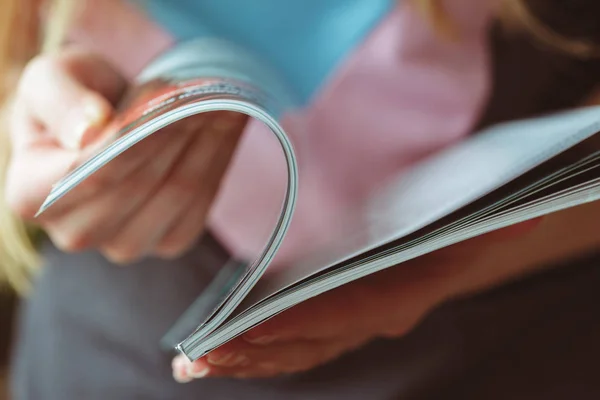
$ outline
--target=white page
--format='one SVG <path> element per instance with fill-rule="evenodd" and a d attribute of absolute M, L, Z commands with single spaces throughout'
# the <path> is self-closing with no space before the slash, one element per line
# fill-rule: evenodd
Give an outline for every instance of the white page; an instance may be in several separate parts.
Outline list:
<path fill-rule="evenodd" d="M 315 282 L 308 282 L 296 287 L 289 291 L 280 293 L 267 301 L 249 309 L 238 311 L 233 318 L 217 330 L 205 338 L 191 337 L 180 345 L 179 349 L 192 359 L 198 358 L 215 348 L 223 344 L 263 321 L 272 317 L 294 305 L 344 284 L 389 267 L 412 259 L 458 242 L 526 220 L 571 207 L 600 199 L 600 187 L 593 184 L 581 192 L 577 191 L 567 196 L 560 196 L 559 198 L 541 205 L 531 207 L 528 211 L 505 216 L 492 221 L 483 221 L 468 227 L 458 235 L 444 235 L 440 237 L 405 250 L 365 262 L 358 262 L 345 270 L 333 271 L 324 276 L 319 276 Z"/>
<path fill-rule="evenodd" d="M 567 149 L 600 131 L 600 107 L 589 107 L 543 117 L 501 124 L 490 128 L 424 161 L 408 172 L 391 181 L 384 191 L 374 196 L 368 210 L 360 210 L 368 216 L 367 223 L 356 232 L 349 232 L 347 236 L 338 238 L 327 251 L 309 255 L 293 265 L 268 272 L 263 281 L 250 294 L 249 304 L 269 296 L 298 281 L 352 257 L 411 234 L 491 192 Z M 367 236 L 367 241 L 360 241 Z"/>

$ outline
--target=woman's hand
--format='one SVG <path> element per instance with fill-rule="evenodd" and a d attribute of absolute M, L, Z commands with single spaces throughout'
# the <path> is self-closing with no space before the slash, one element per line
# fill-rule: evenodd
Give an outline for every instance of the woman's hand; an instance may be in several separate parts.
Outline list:
<path fill-rule="evenodd" d="M 130 262 L 146 255 L 169 257 L 178 255 L 193 245 L 203 228 L 205 218 L 247 120 L 240 114 L 223 112 L 197 116 L 169 127 L 134 146 L 97 172 L 44 213 L 36 222 L 44 228 L 57 246 L 66 251 L 98 249 L 114 262 Z M 113 113 L 113 107 L 121 98 L 127 87 L 127 81 L 105 61 L 83 51 L 69 50 L 57 56 L 44 56 L 32 61 L 23 74 L 12 111 L 11 127 L 12 156 L 7 178 L 7 200 L 14 211 L 24 218 L 31 220 L 54 184 L 68 172 L 100 135 Z"/>
<path fill-rule="evenodd" d="M 378 337 L 398 337 L 407 333 L 430 311 L 445 300 L 473 289 L 481 272 L 481 257 L 491 245 L 505 238 L 511 239 L 531 230 L 538 222 L 530 221 L 459 244 L 366 277 L 309 300 L 290 309 L 217 349 L 206 356 L 192 363 L 180 355 L 173 360 L 173 372 L 176 380 L 184 382 L 203 377 L 267 377 L 305 371 L 321 365 Z"/>

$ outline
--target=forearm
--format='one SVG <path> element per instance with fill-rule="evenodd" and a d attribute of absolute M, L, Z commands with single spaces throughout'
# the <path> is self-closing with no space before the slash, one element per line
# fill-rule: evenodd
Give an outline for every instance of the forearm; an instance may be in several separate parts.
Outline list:
<path fill-rule="evenodd" d="M 600 248 L 600 202 L 596 202 L 546 216 L 540 224 L 532 231 L 526 235 L 492 245 L 472 267 L 465 270 L 464 274 L 461 278 L 458 293 L 463 293 L 482 290 L 498 285 L 506 281 L 550 267 L 563 260 L 567 260 L 581 254 Z"/>
<path fill-rule="evenodd" d="M 466 271 L 458 293 L 482 290 L 539 270 L 551 267 L 563 261 L 600 248 L 600 200 L 589 204 L 565 210 L 546 216 L 538 227 L 528 234 L 508 241 L 503 241 L 490 247 L 479 261 Z M 596 89 L 590 97 L 583 102 L 582 106 L 600 104 L 600 89 Z"/>

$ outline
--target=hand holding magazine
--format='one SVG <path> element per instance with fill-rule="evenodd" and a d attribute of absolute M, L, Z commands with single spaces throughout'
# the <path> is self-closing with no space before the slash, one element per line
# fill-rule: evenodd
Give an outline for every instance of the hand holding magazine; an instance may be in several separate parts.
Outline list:
<path fill-rule="evenodd" d="M 600 196 L 600 107 L 589 107 L 526 120 L 503 123 L 478 132 L 468 139 L 429 157 L 386 183 L 368 199 L 366 206 L 349 213 L 347 221 L 339 221 L 347 234 L 335 237 L 281 268 L 266 269 L 273 263 L 293 221 L 296 199 L 303 189 L 300 171 L 306 158 L 298 157 L 298 139 L 288 135 L 281 125 L 281 116 L 294 106 L 293 96 L 278 75 L 251 54 L 222 41 L 197 41 L 178 46 L 161 56 L 144 71 L 93 156 L 81 161 L 71 173 L 55 185 L 41 209 L 42 213 L 98 170 L 132 146 L 164 128 L 179 122 L 190 121 L 200 113 L 226 110 L 246 114 L 266 125 L 279 146 L 288 181 L 282 191 L 277 218 L 260 252 L 252 259 L 233 257 L 216 236 L 207 231 L 199 245 L 218 260 L 226 260 L 209 287 L 165 336 L 163 345 L 176 348 L 193 361 L 264 321 L 301 302 L 354 280 L 482 234 L 559 210 L 597 200 Z"/>

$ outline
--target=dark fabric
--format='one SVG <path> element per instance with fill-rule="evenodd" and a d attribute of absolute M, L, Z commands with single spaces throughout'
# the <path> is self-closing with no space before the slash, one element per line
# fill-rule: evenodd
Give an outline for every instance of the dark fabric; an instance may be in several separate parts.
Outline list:
<path fill-rule="evenodd" d="M 600 329 L 600 315 L 597 310 L 600 299 L 600 256 L 572 262 L 557 269 L 473 298 L 465 299 L 440 307 L 409 335 L 399 340 L 377 341 L 330 364 L 302 375 L 270 380 L 203 380 L 184 385 L 175 384 L 170 375 L 170 355 L 160 351 L 158 345 L 160 337 L 203 288 L 211 277 L 202 271 L 206 263 L 200 249 L 175 262 L 152 260 L 127 268 L 115 267 L 94 253 L 67 256 L 46 245 L 44 252 L 46 262 L 33 297 L 24 305 L 14 357 L 13 382 L 14 400 L 125 399 L 313 399 L 371 399 L 420 398 L 443 399 L 600 399 L 596 365 L 600 355 L 597 339 Z M 560 57 L 543 55 L 527 42 L 502 39 L 495 33 L 495 92 L 481 124 L 528 115 L 575 104 L 589 92 L 594 75 L 565 84 L 562 77 L 578 78 L 570 61 Z"/>
<path fill-rule="evenodd" d="M 13 322 L 17 300 L 15 293 L 7 288 L 0 287 L 0 371 L 5 369 L 8 363 L 10 349 L 11 337 Z"/>
<path fill-rule="evenodd" d="M 148 399 L 195 399 L 199 398 L 226 399 L 239 398 L 254 399 L 285 398 L 296 399 L 335 399 L 392 398 L 405 383 L 395 377 L 401 358 L 383 357 L 397 351 L 394 346 L 374 347 L 374 352 L 366 349 L 339 362 L 305 376 L 265 381 L 206 380 L 184 385 L 175 384 L 170 373 L 170 354 L 162 353 L 158 347 L 159 339 L 211 279 L 201 272 L 204 261 L 202 251 L 196 251 L 175 263 L 150 260 L 138 265 L 122 268 L 111 265 L 97 254 L 86 254 L 66 256 L 49 246 L 44 249 L 46 262 L 34 295 L 25 306 L 18 344 L 14 360 L 13 383 L 15 399 Z"/>
<path fill-rule="evenodd" d="M 179 386 L 170 378 L 169 355 L 157 350 L 158 340 L 177 314 L 195 297 L 206 281 L 197 268 L 198 254 L 190 256 L 175 266 L 156 261 L 129 268 L 120 268 L 109 265 L 99 256 L 88 254 L 66 258 L 55 250 L 47 249 L 47 264 L 34 296 L 26 306 L 13 372 L 14 399 L 231 399 L 235 398 L 256 399 L 392 399 L 396 398 L 527 399 L 600 399 L 596 365 L 600 355 L 600 316 L 596 310 L 600 301 L 600 256 L 571 262 L 552 271 L 501 287 L 489 293 L 443 305 L 403 340 L 381 340 L 325 366 L 303 375 L 264 381 L 205 380 Z"/>
<path fill-rule="evenodd" d="M 470 347 L 487 336 L 489 345 L 481 348 L 460 378 L 449 384 L 443 391 L 461 399 L 600 399 L 600 383 L 598 379 L 598 361 L 600 357 L 600 317 L 598 313 L 598 306 L 600 299 L 600 257 L 596 256 L 583 260 L 569 263 L 556 271 L 507 287 L 469 301 L 470 305 L 463 307 L 463 318 L 471 320 L 471 329 L 463 339 L 470 343 Z M 477 327 L 472 325 L 477 320 Z"/>
<path fill-rule="evenodd" d="M 437 399 L 590 399 L 600 398 L 597 363 L 600 356 L 600 345 L 597 340 L 600 329 L 600 317 L 597 309 L 600 299 L 600 253 L 588 257 L 558 265 L 555 269 L 518 282 L 502 286 L 488 293 L 448 304 L 440 309 L 406 340 L 430 332 L 430 342 L 438 344 L 447 355 L 443 365 L 447 377 L 423 383 L 422 397 Z"/>
<path fill-rule="evenodd" d="M 479 123 L 480 127 L 503 121 L 528 117 L 577 106 L 588 97 L 600 81 L 600 59 L 580 60 L 546 49 L 526 35 L 507 35 L 498 24 L 493 30 L 491 37 L 492 46 L 493 84 L 492 95 Z"/>

